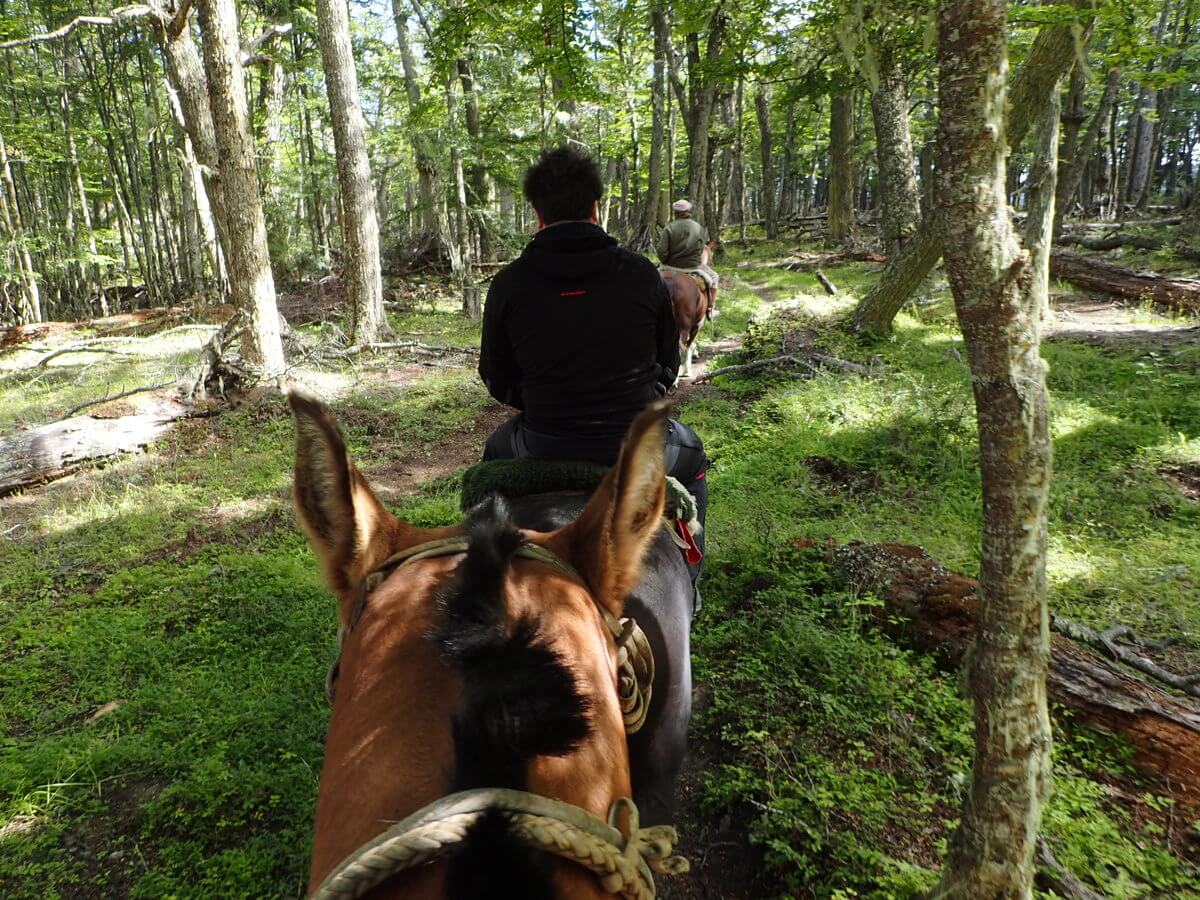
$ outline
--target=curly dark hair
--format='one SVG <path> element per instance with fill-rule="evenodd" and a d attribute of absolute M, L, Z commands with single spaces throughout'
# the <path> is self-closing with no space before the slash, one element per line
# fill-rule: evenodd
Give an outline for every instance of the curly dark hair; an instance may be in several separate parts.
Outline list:
<path fill-rule="evenodd" d="M 598 166 L 592 158 L 568 145 L 543 152 L 536 162 L 526 170 L 523 183 L 524 194 L 546 224 L 570 220 L 585 220 L 591 216 L 593 204 L 603 196 L 603 184 Z"/>

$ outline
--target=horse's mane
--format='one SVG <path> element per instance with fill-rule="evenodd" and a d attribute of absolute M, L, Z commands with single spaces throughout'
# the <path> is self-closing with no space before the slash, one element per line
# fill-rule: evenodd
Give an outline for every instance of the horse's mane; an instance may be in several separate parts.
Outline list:
<path fill-rule="evenodd" d="M 492 498 L 473 510 L 468 524 L 470 543 L 456 582 L 441 599 L 442 618 L 432 637 L 462 675 L 463 694 L 452 724 L 455 753 L 453 791 L 491 787 L 524 790 L 526 766 L 535 755 L 563 756 L 577 749 L 590 732 L 589 707 L 565 661 L 540 632 L 540 618 L 525 615 L 508 624 L 503 586 L 509 563 L 521 540 L 501 499 Z M 448 866 L 448 898 L 517 897 L 534 900 L 554 898 L 545 855 L 527 848 L 510 835 L 506 815 L 494 812 L 478 822 Z"/>

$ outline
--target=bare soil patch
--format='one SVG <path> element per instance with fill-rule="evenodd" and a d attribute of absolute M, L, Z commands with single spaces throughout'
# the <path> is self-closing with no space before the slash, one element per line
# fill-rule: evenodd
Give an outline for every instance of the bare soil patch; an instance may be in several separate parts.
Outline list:
<path fill-rule="evenodd" d="M 1160 471 L 1164 478 L 1170 483 L 1185 497 L 1193 501 L 1200 502 L 1200 464 L 1165 465 Z"/>
<path fill-rule="evenodd" d="M 481 458 L 484 444 L 491 433 L 513 415 L 513 411 L 498 404 L 492 404 L 461 428 L 447 434 L 425 452 L 378 464 L 362 466 L 364 473 L 377 493 L 386 502 L 416 493 L 427 483 L 443 478 L 461 468 L 469 466 Z"/>

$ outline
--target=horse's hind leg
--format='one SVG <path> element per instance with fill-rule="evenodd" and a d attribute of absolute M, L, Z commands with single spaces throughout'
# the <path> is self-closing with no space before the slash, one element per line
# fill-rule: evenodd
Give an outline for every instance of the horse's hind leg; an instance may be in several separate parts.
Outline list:
<path fill-rule="evenodd" d="M 692 378 L 692 365 L 694 353 L 694 341 L 687 345 L 685 359 L 684 373 L 685 377 Z"/>

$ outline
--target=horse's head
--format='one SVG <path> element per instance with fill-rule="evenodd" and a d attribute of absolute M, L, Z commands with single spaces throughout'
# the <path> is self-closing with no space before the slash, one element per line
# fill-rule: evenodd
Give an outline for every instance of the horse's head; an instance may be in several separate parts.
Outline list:
<path fill-rule="evenodd" d="M 628 593 L 638 580 L 644 552 L 662 524 L 666 406 L 651 407 L 634 422 L 618 460 L 575 522 L 553 532 L 537 533 L 514 529 L 500 500 L 486 503 L 460 525 L 439 529 L 415 528 L 387 512 L 351 461 L 331 410 L 315 400 L 293 393 L 291 402 L 297 425 L 296 508 L 338 600 L 344 641 L 318 802 L 312 880 L 314 888 L 354 850 L 397 822 L 449 795 L 487 799 L 489 790 L 508 790 L 519 808 L 531 794 L 568 804 L 604 820 L 617 799 L 631 795 L 628 748 L 616 683 L 620 650 L 613 632 Z M 393 897 L 471 896 L 572 897 L 609 896 L 587 870 L 556 861 L 528 845 L 528 817 L 502 802 L 470 821 L 464 838 L 444 854 L 448 865 L 419 868 L 395 878 Z M 496 886 L 520 886 L 513 895 Z"/>

